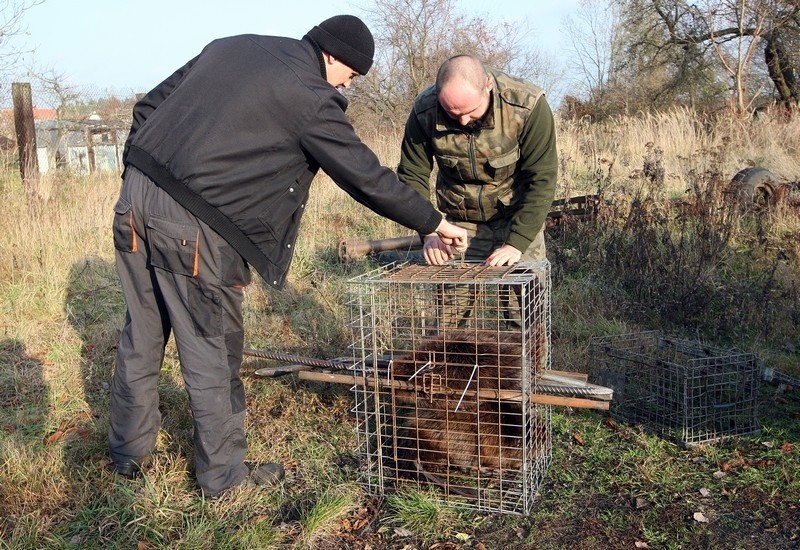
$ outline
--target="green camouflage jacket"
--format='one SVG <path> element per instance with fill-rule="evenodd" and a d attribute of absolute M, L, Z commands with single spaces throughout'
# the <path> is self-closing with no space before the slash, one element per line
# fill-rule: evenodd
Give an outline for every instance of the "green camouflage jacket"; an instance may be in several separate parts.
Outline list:
<path fill-rule="evenodd" d="M 478 129 L 470 131 L 449 117 L 438 103 L 435 86 L 428 88 L 417 97 L 407 122 L 397 172 L 400 180 L 430 199 L 429 183 L 435 160 L 438 171 L 436 182 L 437 208 L 452 219 L 479 223 L 504 218 L 512 220 L 507 243 L 524 252 L 542 227 L 554 196 L 558 165 L 555 126 L 552 113 L 541 89 L 532 84 L 499 71 L 486 69 L 494 80 L 489 112 L 479 121 Z"/>

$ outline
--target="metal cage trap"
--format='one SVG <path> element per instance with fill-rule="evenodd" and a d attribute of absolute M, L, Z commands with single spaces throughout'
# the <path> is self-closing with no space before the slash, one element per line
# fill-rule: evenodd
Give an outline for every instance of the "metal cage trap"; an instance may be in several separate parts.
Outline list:
<path fill-rule="evenodd" d="M 733 436 L 754 434 L 761 430 L 757 418 L 757 396 L 760 377 L 760 369 L 756 354 L 730 351 L 691 341 L 666 336 L 654 331 L 596 338 L 590 343 L 589 354 L 597 383 L 613 388 L 614 402 L 611 413 L 617 419 L 642 426 L 646 430 L 673 441 L 684 448 Z"/>
<path fill-rule="evenodd" d="M 551 460 L 551 408 L 532 399 L 543 382 L 541 374 L 550 370 L 550 267 L 546 260 L 496 268 L 471 263 L 434 266 L 410 264 L 390 265 L 350 280 L 348 299 L 354 369 L 363 379 L 352 386 L 360 454 L 364 460 L 364 482 L 371 491 L 380 493 L 406 484 L 439 486 L 447 500 L 485 511 L 528 513 Z"/>
<path fill-rule="evenodd" d="M 390 264 L 349 280 L 347 302 L 352 340 L 349 357 L 321 360 L 246 348 L 244 354 L 296 364 L 280 368 L 261 368 L 254 372 L 261 377 L 297 373 L 300 379 L 351 385 L 359 453 L 362 460 L 362 481 L 370 492 L 379 493 L 405 486 L 437 485 L 448 501 L 480 510 L 528 514 L 552 458 L 551 405 L 608 410 L 612 390 L 588 383 L 588 375 L 551 370 L 550 334 L 551 320 L 550 263 L 543 261 L 495 267 L 465 262 L 431 266 L 408 263 Z"/>

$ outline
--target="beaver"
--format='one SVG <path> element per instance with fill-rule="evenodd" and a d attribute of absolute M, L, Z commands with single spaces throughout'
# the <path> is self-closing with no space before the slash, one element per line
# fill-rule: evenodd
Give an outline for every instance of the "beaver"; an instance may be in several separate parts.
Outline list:
<path fill-rule="evenodd" d="M 457 329 L 420 339 L 410 351 L 395 357 L 391 367 L 392 380 L 403 382 L 403 389 L 395 391 L 395 420 L 397 426 L 394 457 L 399 477 L 424 478 L 441 485 L 445 482 L 438 475 L 451 469 L 471 473 L 489 473 L 495 470 L 518 470 L 522 467 L 523 447 L 532 448 L 532 442 L 523 442 L 523 366 L 528 364 L 529 374 L 525 381 L 528 388 L 532 387 L 535 373 L 543 364 L 541 357 L 545 351 L 543 331 L 534 330 L 527 340 L 526 353 L 527 357 L 523 357 L 522 337 L 517 333 Z M 531 438 L 542 432 L 537 428 L 539 419 L 529 406 L 527 432 Z M 519 400 L 500 399 L 496 393 L 507 390 L 520 391 Z M 408 384 L 413 384 L 415 391 L 407 390 Z"/>

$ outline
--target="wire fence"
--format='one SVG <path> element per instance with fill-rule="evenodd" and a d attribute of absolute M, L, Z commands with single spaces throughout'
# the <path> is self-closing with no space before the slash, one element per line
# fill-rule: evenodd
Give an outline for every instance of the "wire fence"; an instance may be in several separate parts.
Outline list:
<path fill-rule="evenodd" d="M 55 81 L 30 81 L 32 112 L 27 114 L 32 118 L 35 132 L 36 157 L 39 173 L 45 173 L 60 170 L 78 173 L 109 172 L 121 171 L 122 150 L 130 127 L 132 108 L 138 97 L 137 93 L 87 87 L 67 86 Z M 20 166 L 18 141 L 19 131 L 15 122 L 20 115 L 16 114 L 12 93 L 13 81 L 0 81 L 0 170 L 18 170 Z"/>

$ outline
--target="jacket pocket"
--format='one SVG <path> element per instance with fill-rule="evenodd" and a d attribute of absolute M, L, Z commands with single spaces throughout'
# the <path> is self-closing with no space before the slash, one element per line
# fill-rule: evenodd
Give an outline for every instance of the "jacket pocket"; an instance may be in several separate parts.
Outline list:
<path fill-rule="evenodd" d="M 133 212 L 131 204 L 125 199 L 120 196 L 114 207 L 114 219 L 112 225 L 114 245 L 117 250 L 129 253 L 137 252 L 138 248 L 138 241 L 134 226 Z"/>
<path fill-rule="evenodd" d="M 439 170 L 442 174 L 452 181 L 468 181 L 472 179 L 471 168 L 469 158 L 463 158 L 455 156 L 437 154 L 435 156 Z"/>
<path fill-rule="evenodd" d="M 466 191 L 465 186 L 461 184 L 451 185 L 439 183 L 436 187 L 437 203 L 438 209 L 445 214 L 459 220 L 465 221 L 469 219 L 467 211 L 467 205 L 465 197 Z"/>
<path fill-rule="evenodd" d="M 516 165 L 520 155 L 519 147 L 515 147 L 512 151 L 499 156 L 491 157 L 487 159 L 489 175 L 494 182 L 501 182 L 513 176 L 516 169 Z"/>
<path fill-rule="evenodd" d="M 293 254 L 293 247 L 303 214 L 303 206 L 279 200 L 259 216 L 258 220 L 262 226 L 262 230 L 255 234 L 248 234 L 256 245 L 277 265 L 287 265 Z"/>
<path fill-rule="evenodd" d="M 176 274 L 194 277 L 198 275 L 199 233 L 199 227 L 195 225 L 180 224 L 161 218 L 153 216 L 148 223 L 148 234 L 151 250 L 151 264 L 155 267 L 169 271 Z"/>

